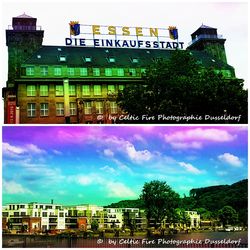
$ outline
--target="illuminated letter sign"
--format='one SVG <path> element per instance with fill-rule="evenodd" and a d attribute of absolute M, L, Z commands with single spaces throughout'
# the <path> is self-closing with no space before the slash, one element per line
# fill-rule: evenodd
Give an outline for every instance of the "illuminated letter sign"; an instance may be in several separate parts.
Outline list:
<path fill-rule="evenodd" d="M 178 29 L 174 26 L 169 26 L 169 28 L 153 28 L 139 27 L 117 26 L 109 25 L 111 26 L 91 25 L 83 25 L 75 21 L 70 21 L 70 37 L 65 38 L 65 42 L 66 46 L 77 46 L 100 47 L 139 48 L 167 49 L 183 49 L 184 43 L 178 41 Z M 78 38 L 74 37 L 79 35 L 82 36 Z M 173 42 L 172 40 L 177 40 Z"/>

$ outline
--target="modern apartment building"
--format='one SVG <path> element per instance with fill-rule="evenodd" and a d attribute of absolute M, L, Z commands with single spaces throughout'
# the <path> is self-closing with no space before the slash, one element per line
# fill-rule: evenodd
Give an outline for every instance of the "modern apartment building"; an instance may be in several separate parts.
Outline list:
<path fill-rule="evenodd" d="M 145 211 L 138 208 L 106 208 L 99 206 L 86 204 L 88 205 L 65 206 L 58 204 L 53 204 L 53 200 L 51 203 L 38 203 L 34 202 L 28 203 L 14 203 L 3 206 L 2 217 L 2 228 L 5 229 L 32 233 L 40 231 L 44 232 L 48 230 L 52 231 L 55 230 L 76 229 L 85 230 L 91 229 L 92 221 L 97 221 L 99 229 L 117 228 L 122 229 L 128 228 L 147 229 L 147 221 Z M 200 221 L 200 216 L 194 211 L 186 211 L 190 218 L 190 223 L 191 227 L 199 227 Z"/>

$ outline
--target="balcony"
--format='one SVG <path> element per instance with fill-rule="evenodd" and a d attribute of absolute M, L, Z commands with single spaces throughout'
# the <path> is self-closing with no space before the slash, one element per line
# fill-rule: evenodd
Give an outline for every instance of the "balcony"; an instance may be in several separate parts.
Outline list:
<path fill-rule="evenodd" d="M 190 42 L 188 43 L 188 47 L 189 46 L 201 39 L 223 39 L 223 36 L 218 34 L 216 35 L 215 35 L 202 34 L 198 36 Z"/>

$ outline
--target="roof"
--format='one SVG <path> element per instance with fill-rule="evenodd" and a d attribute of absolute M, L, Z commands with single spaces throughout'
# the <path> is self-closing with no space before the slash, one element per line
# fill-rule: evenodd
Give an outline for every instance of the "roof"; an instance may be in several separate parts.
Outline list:
<path fill-rule="evenodd" d="M 203 24 L 198 28 L 202 28 L 213 29 L 217 29 Z"/>
<path fill-rule="evenodd" d="M 24 62 L 24 64 L 39 65 L 66 65 L 70 67 L 98 67 L 102 68 L 107 67 L 129 67 L 133 68 L 140 67 L 146 67 L 152 64 L 152 60 L 157 58 L 168 59 L 173 51 L 174 50 L 154 49 L 147 49 L 142 48 L 138 49 L 134 48 L 120 48 L 88 47 L 81 47 L 59 46 L 42 46 L 39 50 L 34 53 L 31 57 Z M 219 60 L 214 58 L 209 54 L 203 51 L 190 50 L 190 53 L 202 63 L 206 67 L 214 67 L 219 69 L 221 68 L 225 69 L 228 68 L 232 69 L 233 67 Z M 62 62 L 59 62 L 59 56 L 66 56 L 66 61 Z M 91 62 L 85 62 L 83 58 L 91 57 Z M 108 59 L 110 57 L 115 57 L 115 62 L 109 62 Z M 132 60 L 134 58 L 138 59 L 138 63 L 133 63 Z"/>
<path fill-rule="evenodd" d="M 14 18 L 33 18 L 33 17 L 26 15 L 25 12 L 23 14 L 16 17 Z"/>

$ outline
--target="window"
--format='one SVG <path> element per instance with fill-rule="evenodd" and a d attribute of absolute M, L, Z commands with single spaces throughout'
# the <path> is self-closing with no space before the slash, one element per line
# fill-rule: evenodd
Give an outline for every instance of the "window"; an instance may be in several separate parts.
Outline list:
<path fill-rule="evenodd" d="M 34 103 L 28 103 L 27 106 L 27 116 L 30 117 L 35 117 L 36 115 L 36 104 Z"/>
<path fill-rule="evenodd" d="M 57 76 L 61 76 L 62 75 L 62 71 L 61 67 L 54 67 L 54 75 Z"/>
<path fill-rule="evenodd" d="M 124 85 L 118 85 L 118 87 L 119 91 L 123 91 L 124 89 Z"/>
<path fill-rule="evenodd" d="M 114 57 L 110 57 L 106 59 L 109 61 L 107 62 L 111 63 L 115 63 L 115 58 Z"/>
<path fill-rule="evenodd" d="M 111 94 L 115 94 L 115 85 L 108 85 L 108 95 Z"/>
<path fill-rule="evenodd" d="M 26 213 L 25 212 L 21 212 L 21 216 L 26 216 Z"/>
<path fill-rule="evenodd" d="M 66 56 L 64 55 L 60 55 L 59 57 L 59 61 L 62 62 L 66 62 Z"/>
<path fill-rule="evenodd" d="M 136 69 L 132 68 L 130 68 L 129 71 L 129 75 L 132 76 L 136 76 Z"/>
<path fill-rule="evenodd" d="M 14 216 L 19 216 L 19 212 L 14 212 Z"/>
<path fill-rule="evenodd" d="M 20 208 L 25 208 L 25 205 L 20 205 Z"/>
<path fill-rule="evenodd" d="M 48 107 L 49 107 L 48 103 L 41 103 L 40 106 L 40 116 L 48 116 Z"/>
<path fill-rule="evenodd" d="M 99 114 L 103 114 L 103 102 L 96 102 L 96 113 Z"/>
<path fill-rule="evenodd" d="M 124 76 L 124 69 L 122 68 L 118 68 L 117 71 L 117 75 L 120 76 Z"/>
<path fill-rule="evenodd" d="M 2 215 L 4 217 L 8 217 L 9 215 L 9 213 L 7 212 L 3 212 Z"/>
<path fill-rule="evenodd" d="M 74 76 L 75 73 L 74 68 L 68 68 L 68 75 L 70 76 Z"/>
<path fill-rule="evenodd" d="M 105 76 L 112 76 L 112 69 L 110 68 L 105 68 Z"/>
<path fill-rule="evenodd" d="M 92 113 L 91 102 L 85 102 L 84 105 L 84 110 L 85 114 L 91 114 Z"/>
<path fill-rule="evenodd" d="M 117 112 L 117 103 L 113 101 L 111 101 L 110 104 L 110 110 L 111 114 L 116 114 Z"/>
<path fill-rule="evenodd" d="M 146 73 L 146 69 L 144 67 L 143 69 L 142 67 L 141 72 L 142 75 Z"/>
<path fill-rule="evenodd" d="M 64 94 L 64 92 L 63 85 L 56 85 L 56 96 L 63 96 Z"/>
<path fill-rule="evenodd" d="M 64 114 L 64 103 L 56 103 L 56 115 L 59 116 L 63 116 Z"/>
<path fill-rule="evenodd" d="M 41 71 L 41 75 L 43 76 L 47 76 L 48 74 L 48 66 L 42 66 L 40 67 Z"/>
<path fill-rule="evenodd" d="M 88 56 L 87 55 L 84 59 L 85 62 L 88 63 L 86 62 L 91 62 L 92 60 L 92 58 Z"/>
<path fill-rule="evenodd" d="M 93 76 L 100 76 L 100 69 L 98 68 L 93 68 Z"/>
<path fill-rule="evenodd" d="M 64 217 L 64 213 L 62 212 L 60 212 L 59 215 L 59 217 Z"/>
<path fill-rule="evenodd" d="M 48 85 L 40 85 L 40 96 L 48 96 Z"/>
<path fill-rule="evenodd" d="M 70 115 L 76 115 L 77 106 L 75 102 L 70 102 Z"/>
<path fill-rule="evenodd" d="M 42 215 L 42 217 L 47 217 L 47 212 L 43 212 Z"/>
<path fill-rule="evenodd" d="M 34 67 L 33 66 L 30 66 L 26 67 L 26 75 L 29 76 L 33 76 L 34 74 Z"/>
<path fill-rule="evenodd" d="M 139 62 L 139 59 L 137 58 L 131 58 L 131 62 L 136 64 L 137 63 Z"/>
<path fill-rule="evenodd" d="M 94 95 L 101 95 L 101 85 L 94 85 Z"/>
<path fill-rule="evenodd" d="M 82 96 L 90 95 L 90 85 L 82 85 Z"/>
<path fill-rule="evenodd" d="M 71 96 L 75 96 L 76 94 L 76 86 L 74 85 L 69 85 L 69 95 Z"/>
<path fill-rule="evenodd" d="M 88 69 L 86 68 L 80 68 L 80 76 L 88 76 Z"/>
<path fill-rule="evenodd" d="M 36 86 L 34 85 L 27 85 L 27 96 L 36 96 Z"/>

